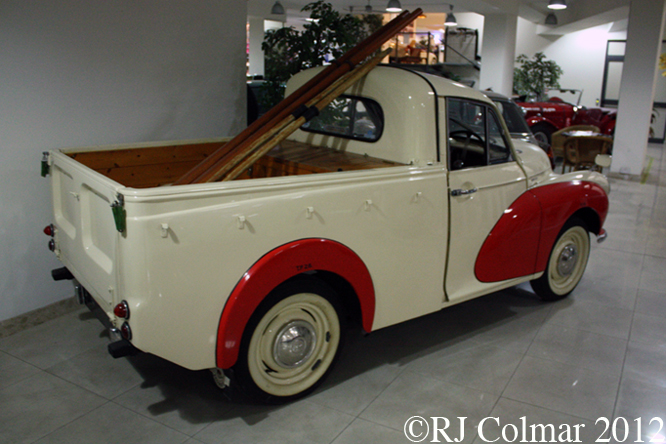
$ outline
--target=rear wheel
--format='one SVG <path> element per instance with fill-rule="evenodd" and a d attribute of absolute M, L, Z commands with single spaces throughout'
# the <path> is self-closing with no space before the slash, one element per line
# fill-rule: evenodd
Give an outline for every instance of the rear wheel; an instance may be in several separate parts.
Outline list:
<path fill-rule="evenodd" d="M 535 293 L 544 300 L 551 301 L 557 300 L 565 297 L 573 291 L 580 281 L 586 268 L 590 250 L 590 237 L 585 223 L 577 218 L 572 218 L 565 225 L 561 231 L 552 249 L 546 269 L 541 277 L 530 282 Z"/>
<path fill-rule="evenodd" d="M 322 282 L 311 280 L 299 280 L 278 287 L 258 309 L 251 319 L 244 334 L 238 363 L 234 368 L 237 379 L 245 393 L 254 399 L 264 402 L 277 403 L 286 402 L 303 396 L 315 389 L 332 368 L 343 342 L 342 312 L 335 292 Z"/>

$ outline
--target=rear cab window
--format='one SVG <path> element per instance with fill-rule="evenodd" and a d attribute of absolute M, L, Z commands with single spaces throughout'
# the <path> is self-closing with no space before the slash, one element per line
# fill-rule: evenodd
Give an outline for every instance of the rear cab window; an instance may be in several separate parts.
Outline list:
<path fill-rule="evenodd" d="M 364 97 L 360 97 L 343 95 L 337 98 L 321 111 L 318 116 L 301 126 L 304 131 L 369 142 L 375 142 L 379 140 L 382 134 L 384 126 L 384 115 L 381 107 L 376 101 Z"/>

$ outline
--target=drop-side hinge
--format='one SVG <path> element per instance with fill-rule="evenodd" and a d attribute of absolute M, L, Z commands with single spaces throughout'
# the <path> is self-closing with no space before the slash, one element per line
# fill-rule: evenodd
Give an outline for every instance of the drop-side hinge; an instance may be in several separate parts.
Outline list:
<path fill-rule="evenodd" d="M 117 231 L 121 233 L 124 233 L 126 229 L 126 211 L 124 207 L 124 196 L 120 192 L 117 196 L 117 200 L 112 203 L 111 207 Z"/>
<path fill-rule="evenodd" d="M 44 177 L 48 176 L 50 174 L 49 157 L 49 152 L 43 152 L 43 155 L 41 163 L 41 176 Z"/>

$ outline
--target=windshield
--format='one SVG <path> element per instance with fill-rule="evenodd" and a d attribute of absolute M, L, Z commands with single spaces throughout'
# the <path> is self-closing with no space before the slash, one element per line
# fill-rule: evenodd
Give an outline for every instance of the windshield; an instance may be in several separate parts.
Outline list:
<path fill-rule="evenodd" d="M 521 134 L 530 133 L 530 131 L 521 109 L 514 103 L 508 100 L 494 100 L 495 103 L 502 115 L 511 134 Z"/>
<path fill-rule="evenodd" d="M 553 89 L 552 89 L 547 91 L 547 101 L 562 101 L 574 105 L 579 105 L 582 95 L 582 90 Z"/>

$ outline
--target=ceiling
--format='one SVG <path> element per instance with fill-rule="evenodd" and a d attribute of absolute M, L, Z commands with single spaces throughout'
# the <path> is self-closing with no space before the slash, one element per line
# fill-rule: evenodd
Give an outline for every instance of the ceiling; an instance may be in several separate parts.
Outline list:
<path fill-rule="evenodd" d="M 400 0 L 403 8 L 410 10 L 421 8 L 425 13 L 448 12 L 452 4 L 455 13 L 472 12 L 483 15 L 507 13 L 517 15 L 526 20 L 536 23 L 543 24 L 546 16 L 551 11 L 547 8 L 549 0 L 449 0 L 445 2 L 437 0 Z M 568 9 L 561 11 L 555 11 L 560 25 L 550 30 L 550 34 L 562 34 L 603 24 L 618 22 L 627 19 L 628 15 L 630 0 L 567 0 Z M 348 12 L 350 7 L 355 11 L 362 11 L 368 3 L 377 11 L 384 10 L 389 0 L 328 0 L 337 11 Z M 248 16 L 284 21 L 284 17 L 271 15 L 270 11 L 275 0 L 248 0 Z M 301 8 L 312 0 L 280 0 L 287 11 L 287 18 L 291 21 L 305 18 L 308 14 L 300 12 Z"/>

